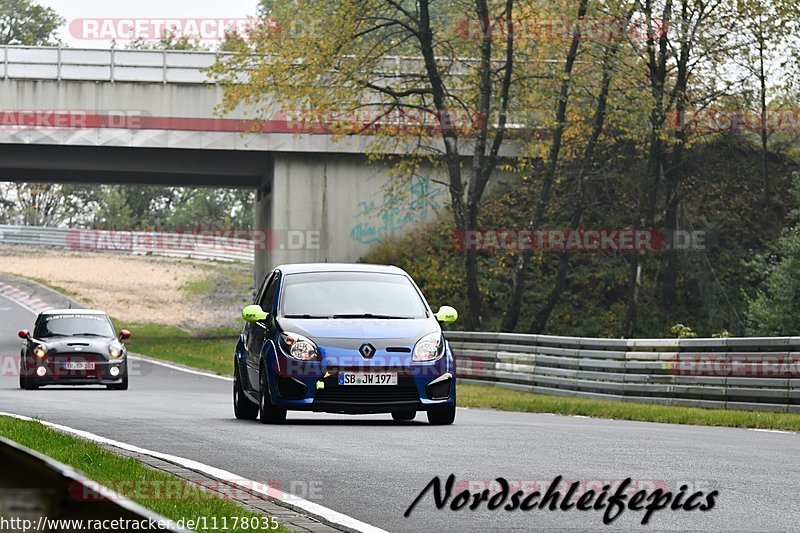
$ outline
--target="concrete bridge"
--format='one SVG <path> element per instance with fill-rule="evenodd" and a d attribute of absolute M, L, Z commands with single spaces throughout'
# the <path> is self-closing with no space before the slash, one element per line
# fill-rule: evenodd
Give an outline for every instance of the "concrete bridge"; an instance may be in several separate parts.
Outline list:
<path fill-rule="evenodd" d="M 371 245 L 430 218 L 445 205 L 448 195 L 439 174 L 430 169 L 389 194 L 385 186 L 390 179 L 387 166 L 369 163 L 366 156 L 367 136 L 353 136 L 336 143 L 324 128 L 296 123 L 280 112 L 258 125 L 257 132 L 243 133 L 256 125 L 241 109 L 221 119 L 215 112 L 223 97 L 223 88 L 208 83 L 204 68 L 214 63 L 218 54 L 206 52 L 83 49 L 0 46 L 0 99 L 3 103 L 0 119 L 0 181 L 38 181 L 244 187 L 257 189 L 255 230 L 267 230 L 278 239 L 256 251 L 255 272 L 257 280 L 275 263 L 309 261 L 353 261 L 364 255 Z M 308 230 L 307 238 L 296 239 Z"/>

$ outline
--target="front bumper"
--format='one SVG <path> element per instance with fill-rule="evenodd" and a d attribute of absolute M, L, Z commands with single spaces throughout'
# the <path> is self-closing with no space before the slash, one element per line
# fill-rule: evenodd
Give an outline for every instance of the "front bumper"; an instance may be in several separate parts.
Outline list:
<path fill-rule="evenodd" d="M 120 384 L 127 376 L 127 355 L 116 359 L 108 359 L 99 354 L 86 354 L 81 361 L 76 361 L 75 357 L 46 357 L 42 360 L 27 359 L 24 368 L 28 379 L 39 385 L 109 385 Z M 74 370 L 65 368 L 67 362 L 82 362 L 93 364 L 93 368 Z M 112 369 L 116 369 L 117 375 L 113 375 Z"/>
<path fill-rule="evenodd" d="M 292 410 L 361 414 L 374 413 L 386 413 L 396 411 L 424 411 L 445 408 L 455 404 L 456 392 L 456 376 L 452 357 L 449 353 L 439 360 L 428 363 L 411 362 L 410 358 L 397 364 L 389 364 L 377 354 L 373 361 L 361 361 L 358 366 L 344 365 L 333 365 L 328 361 L 298 365 L 294 362 L 284 360 L 273 366 L 269 376 L 272 404 Z M 350 372 L 396 372 L 398 376 L 398 385 L 339 385 L 339 373 Z"/>

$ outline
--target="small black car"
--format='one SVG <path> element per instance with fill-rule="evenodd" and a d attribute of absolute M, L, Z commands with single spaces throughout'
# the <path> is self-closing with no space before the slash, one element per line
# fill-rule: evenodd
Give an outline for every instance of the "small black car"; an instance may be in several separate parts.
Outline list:
<path fill-rule="evenodd" d="M 19 335 L 24 341 L 20 356 L 20 388 L 28 390 L 33 390 L 45 385 L 104 385 L 113 390 L 126 390 L 128 386 L 127 351 L 122 341 L 130 337 L 130 331 L 121 330 L 118 337 L 107 314 L 99 310 L 64 309 L 44 311 L 37 317 L 32 335 L 28 330 L 19 331 Z"/>

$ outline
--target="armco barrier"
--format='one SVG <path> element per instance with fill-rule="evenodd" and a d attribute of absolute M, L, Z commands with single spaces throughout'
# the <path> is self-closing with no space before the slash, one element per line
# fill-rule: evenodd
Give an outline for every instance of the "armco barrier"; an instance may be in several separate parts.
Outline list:
<path fill-rule="evenodd" d="M 605 339 L 504 333 L 448 332 L 447 337 L 455 356 L 460 380 L 537 393 L 685 406 L 792 412 L 800 412 L 800 337 L 764 337 L 697 339 Z"/>
<path fill-rule="evenodd" d="M 166 531 L 182 531 L 166 518 L 158 515 L 128 500 L 117 497 L 110 499 L 106 496 L 113 494 L 107 489 L 102 490 L 102 495 L 97 492 L 98 485 L 81 475 L 71 468 L 4 438 L 0 439 L 0 517 L 8 520 L 13 518 L 19 521 L 10 524 L 10 531 L 21 531 L 22 520 L 34 525 L 26 530 L 57 531 L 77 530 L 79 527 L 68 527 L 62 522 L 62 527 L 57 527 L 51 522 L 48 526 L 39 520 L 124 520 L 131 526 L 135 520 L 139 526 L 134 529 Z"/>
<path fill-rule="evenodd" d="M 50 247 L 83 251 L 105 251 L 141 255 L 156 255 L 180 258 L 188 258 L 223 261 L 254 262 L 255 243 L 251 240 L 196 233 L 114 231 L 30 226 L 0 225 L 0 244 L 8 244 Z"/>

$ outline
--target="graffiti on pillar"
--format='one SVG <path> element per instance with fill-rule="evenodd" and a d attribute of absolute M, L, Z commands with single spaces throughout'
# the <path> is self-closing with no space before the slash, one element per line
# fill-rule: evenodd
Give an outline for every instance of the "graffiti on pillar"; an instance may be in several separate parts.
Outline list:
<path fill-rule="evenodd" d="M 358 202 L 354 217 L 357 222 L 352 228 L 350 234 L 351 239 L 363 244 L 371 244 L 378 243 L 393 233 L 427 220 L 441 207 L 441 198 L 444 188 L 432 186 L 429 177 L 414 178 L 407 186 L 400 190 L 385 193 L 380 201 L 364 200 Z"/>

